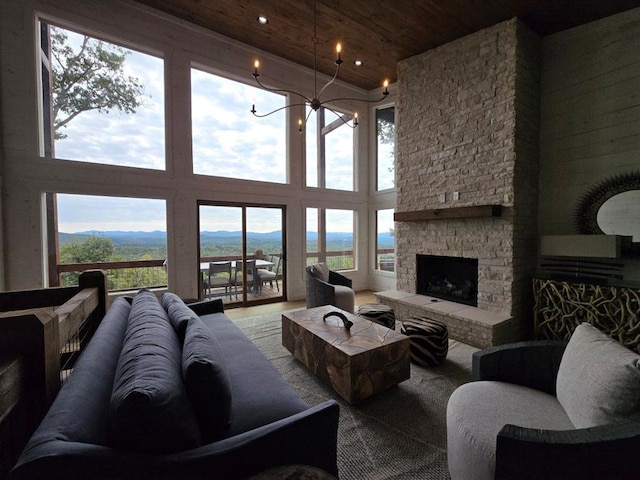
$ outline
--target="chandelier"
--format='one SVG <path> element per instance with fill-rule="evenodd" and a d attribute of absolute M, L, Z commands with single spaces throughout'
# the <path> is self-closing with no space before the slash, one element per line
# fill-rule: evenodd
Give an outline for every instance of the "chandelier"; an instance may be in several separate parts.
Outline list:
<path fill-rule="evenodd" d="M 338 101 L 358 101 L 368 103 L 377 103 L 383 100 L 389 94 L 388 87 L 389 82 L 386 79 L 383 84 L 384 89 L 381 98 L 374 100 L 365 100 L 357 98 L 342 97 L 321 100 L 322 93 L 336 80 L 343 61 L 341 57 L 342 47 L 338 42 L 336 46 L 335 72 L 332 78 L 318 91 L 317 66 L 317 14 L 316 1 L 314 0 L 313 13 L 313 46 L 314 62 L 313 66 L 314 74 L 314 84 L 313 99 L 307 95 L 291 90 L 267 87 L 260 80 L 260 75 L 259 70 L 260 64 L 259 60 L 255 60 L 254 65 L 254 71 L 252 75 L 259 87 L 266 91 L 273 92 L 287 93 L 299 96 L 306 101 L 302 103 L 290 104 L 272 111 L 265 114 L 258 114 L 254 103 L 250 112 L 256 117 L 263 118 L 282 110 L 289 108 L 307 105 L 311 107 L 304 121 L 301 119 L 298 120 L 298 130 L 301 134 L 312 112 L 316 111 L 322 107 L 332 112 L 345 124 L 352 128 L 356 128 L 358 124 L 358 113 L 354 112 L 352 126 L 349 125 L 343 114 L 337 112 L 332 108 L 325 105 Z"/>

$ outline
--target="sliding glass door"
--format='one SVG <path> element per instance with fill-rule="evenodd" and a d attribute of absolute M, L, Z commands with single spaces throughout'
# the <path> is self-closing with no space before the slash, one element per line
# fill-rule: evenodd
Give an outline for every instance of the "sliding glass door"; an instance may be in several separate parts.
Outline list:
<path fill-rule="evenodd" d="M 226 306 L 235 306 L 285 301 L 285 228 L 284 223 L 285 207 L 274 205 L 214 203 L 201 201 L 199 205 L 199 273 L 200 295 L 201 299 L 222 298 Z"/>

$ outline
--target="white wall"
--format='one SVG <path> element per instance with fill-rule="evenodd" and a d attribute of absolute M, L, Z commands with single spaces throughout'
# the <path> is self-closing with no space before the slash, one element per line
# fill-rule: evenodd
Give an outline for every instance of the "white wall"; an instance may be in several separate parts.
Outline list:
<path fill-rule="evenodd" d="M 190 128 L 189 70 L 193 62 L 206 65 L 237 80 L 251 83 L 252 62 L 257 50 L 125 0 L 41 0 L 3 0 L 0 6 L 0 59 L 2 67 L 0 91 L 2 142 L 4 162 L 3 223 L 5 265 L 1 276 L 7 290 L 46 287 L 45 252 L 43 245 L 42 193 L 46 191 L 165 199 L 167 203 L 169 289 L 185 297 L 197 296 L 198 261 L 197 200 L 254 202 L 286 205 L 287 209 L 289 299 L 304 298 L 304 211 L 306 207 L 346 208 L 356 210 L 360 223 L 356 232 L 359 250 L 357 264 L 362 268 L 350 274 L 356 289 L 367 288 L 369 279 L 368 208 L 370 127 L 366 113 L 362 115 L 358 134 L 357 192 L 325 191 L 304 187 L 303 142 L 292 121 L 289 134 L 290 183 L 285 185 L 197 176 L 192 174 Z M 38 121 L 36 35 L 37 13 L 106 39 L 119 39 L 129 46 L 159 55 L 165 59 L 166 137 L 167 171 L 154 171 L 41 158 L 38 153 Z M 271 81 L 289 89 L 312 89 L 313 72 L 258 51 L 270 66 L 268 73 Z M 367 98 L 367 92 L 336 82 L 334 95 Z M 342 106 L 362 109 L 362 103 Z"/>
<path fill-rule="evenodd" d="M 539 216 L 539 229 L 541 235 L 578 233 L 574 216 L 581 197 L 599 183 L 616 175 L 633 171 L 640 172 L 640 58 L 640 8 L 633 10 L 544 38 L 541 80 L 540 185 Z M 640 281 L 640 262 L 627 261 L 625 276 L 627 280 Z"/>

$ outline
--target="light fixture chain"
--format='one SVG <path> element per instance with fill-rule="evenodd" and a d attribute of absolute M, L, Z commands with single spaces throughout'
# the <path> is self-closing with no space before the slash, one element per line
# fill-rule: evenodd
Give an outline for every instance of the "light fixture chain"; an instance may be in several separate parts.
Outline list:
<path fill-rule="evenodd" d="M 313 25 L 313 37 L 314 59 L 314 98 L 318 99 L 317 86 L 317 46 L 318 42 L 317 35 L 317 5 L 316 0 L 314 0 L 314 5 L 313 3 L 314 8 Z"/>

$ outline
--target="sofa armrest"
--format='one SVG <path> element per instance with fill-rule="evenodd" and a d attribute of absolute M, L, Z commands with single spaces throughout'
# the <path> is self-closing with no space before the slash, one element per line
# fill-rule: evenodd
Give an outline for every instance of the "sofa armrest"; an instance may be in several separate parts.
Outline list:
<path fill-rule="evenodd" d="M 565 431 L 555 431 L 524 428 L 508 424 L 498 433 L 496 451 L 496 467 L 495 480 L 514 479 L 525 480 L 529 479 L 566 480 L 571 479 L 592 480 L 608 478 L 638 478 L 638 466 L 636 456 L 640 448 L 640 423 L 626 423 Z"/>
<path fill-rule="evenodd" d="M 124 451 L 99 445 L 65 441 L 57 438 L 34 447 L 22 457 L 9 476 L 11 480 L 31 480 L 37 478 L 60 480 L 74 479 L 111 480 L 131 479 L 142 480 L 206 480 L 223 479 L 228 480 L 243 479 L 274 466 L 294 464 L 308 464 L 322 469 L 337 477 L 337 437 L 339 406 L 334 400 L 329 400 L 292 416 L 244 433 L 180 453 L 159 455 Z"/>
<path fill-rule="evenodd" d="M 544 340 L 512 343 L 493 347 L 474 353 L 472 357 L 472 381 L 485 380 L 502 381 L 525 386 L 552 394 L 556 392 L 555 386 L 558 369 L 566 346 L 566 342 Z"/>
<path fill-rule="evenodd" d="M 337 436 L 339 416 L 339 404 L 334 400 L 329 400 L 297 414 L 270 424 L 189 452 L 181 462 L 184 467 L 189 466 L 188 472 L 202 472 L 207 480 L 211 478 L 208 472 L 216 471 L 220 478 L 232 478 L 249 476 L 275 466 L 295 464 L 311 465 L 326 471 L 338 478 L 337 455 Z M 200 479 L 200 476 L 193 475 L 182 478 Z"/>
<path fill-rule="evenodd" d="M 224 305 L 222 299 L 216 299 L 212 300 L 208 300 L 186 304 L 196 315 L 200 316 L 209 314 L 220 313 L 224 313 Z"/>
<path fill-rule="evenodd" d="M 328 279 L 330 284 L 335 285 L 339 285 L 348 287 L 352 289 L 352 280 L 349 278 L 337 272 L 330 270 Z"/>

